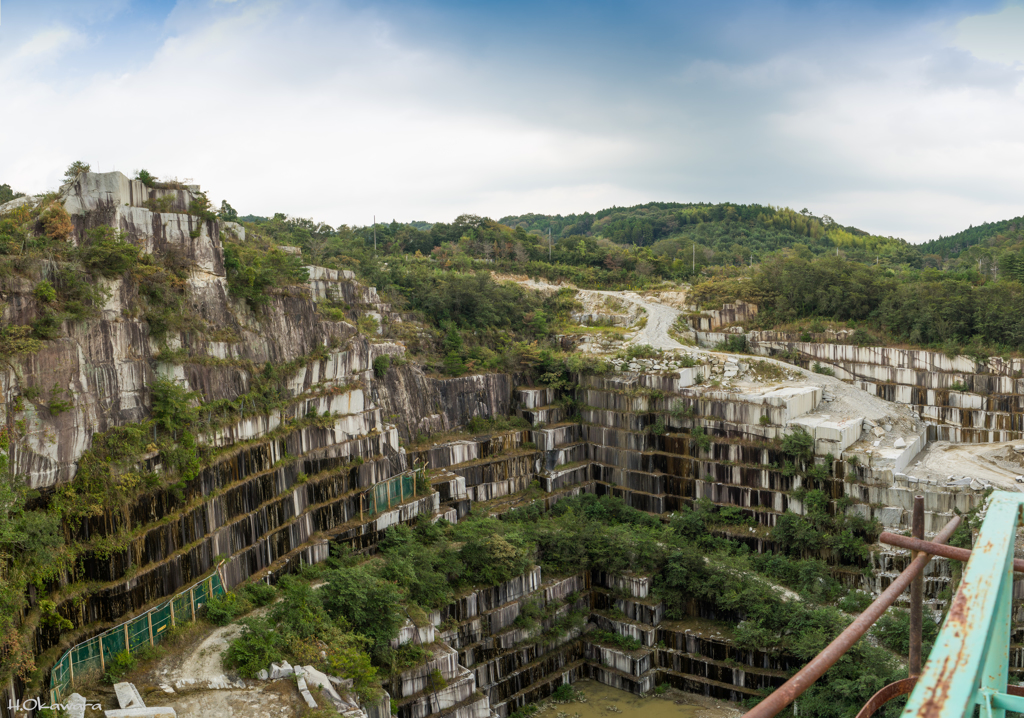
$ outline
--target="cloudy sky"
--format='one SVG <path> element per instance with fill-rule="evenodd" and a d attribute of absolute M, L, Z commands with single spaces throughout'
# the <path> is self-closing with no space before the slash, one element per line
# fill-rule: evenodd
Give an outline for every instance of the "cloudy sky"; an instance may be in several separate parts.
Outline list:
<path fill-rule="evenodd" d="M 376 219 L 448 221 L 464 211 L 497 217 L 525 212 L 568 213 L 652 201 L 759 202 L 810 210 L 877 233 L 921 241 L 980 223 L 1024 215 L 1024 2 L 764 2 L 721 0 L 714 2 L 484 2 L 480 1 L 336 2 L 309 0 L 6 0 L 0 18 L 0 181 L 27 193 L 54 189 L 68 163 L 80 158 L 99 171 L 147 169 L 160 177 L 190 178 L 243 213 L 283 212 L 336 224 L 367 224 Z"/>

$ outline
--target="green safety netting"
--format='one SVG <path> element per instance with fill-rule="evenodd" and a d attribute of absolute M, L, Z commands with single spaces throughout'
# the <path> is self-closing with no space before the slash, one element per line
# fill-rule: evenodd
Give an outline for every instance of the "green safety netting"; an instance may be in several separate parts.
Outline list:
<path fill-rule="evenodd" d="M 416 476 L 412 473 L 407 473 L 377 484 L 369 490 L 367 500 L 367 510 L 373 515 L 397 505 L 414 496 L 416 481 Z"/>
<path fill-rule="evenodd" d="M 215 574 L 144 614 L 73 647 L 58 662 L 51 671 L 51 699 L 58 701 L 70 692 L 74 677 L 93 671 L 99 671 L 117 654 L 125 650 L 126 645 L 131 652 L 147 644 L 159 642 L 162 636 L 174 623 L 191 621 L 196 611 L 207 603 L 211 596 L 222 595 L 226 592 L 219 575 Z M 173 623 L 171 608 L 172 602 L 174 610 Z"/>
<path fill-rule="evenodd" d="M 128 624 L 129 648 L 131 651 L 135 651 L 143 645 L 150 644 L 149 625 L 149 614 L 147 613 L 132 622 Z"/>
<path fill-rule="evenodd" d="M 180 594 L 172 599 L 173 614 L 175 621 L 191 621 L 193 616 L 192 609 L 192 602 L 188 592 L 184 594 Z"/>
<path fill-rule="evenodd" d="M 105 662 L 109 662 L 119 653 L 125 651 L 126 647 L 126 639 L 124 627 L 123 625 L 113 630 L 101 635 L 99 638 L 102 655 Z"/>
<path fill-rule="evenodd" d="M 153 622 L 153 628 L 154 638 L 158 639 L 163 632 L 171 627 L 171 620 L 170 605 L 169 602 L 159 606 L 151 611 Z"/>
<path fill-rule="evenodd" d="M 382 512 L 407 500 L 415 495 L 416 487 L 416 477 L 418 472 L 410 472 L 386 480 L 375 485 L 367 491 L 363 510 L 372 515 Z"/>
<path fill-rule="evenodd" d="M 193 590 L 193 596 L 196 610 L 201 609 L 208 601 L 210 597 L 210 584 L 205 582 L 195 586 Z"/>
<path fill-rule="evenodd" d="M 98 637 L 94 637 L 74 647 L 66 655 L 74 672 L 79 675 L 93 670 L 101 670 L 101 666 Z"/>

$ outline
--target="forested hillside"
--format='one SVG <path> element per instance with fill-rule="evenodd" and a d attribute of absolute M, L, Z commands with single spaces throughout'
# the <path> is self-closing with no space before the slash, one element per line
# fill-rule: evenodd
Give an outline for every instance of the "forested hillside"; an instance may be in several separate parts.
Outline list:
<path fill-rule="evenodd" d="M 299 247 L 305 262 L 355 271 L 357 275 L 409 309 L 421 311 L 439 327 L 447 321 L 467 330 L 498 326 L 524 331 L 527 339 L 552 333 L 558 307 L 543 307 L 517 290 L 498 287 L 489 276 L 492 271 L 570 282 L 581 288 L 628 289 L 683 282 L 695 286 L 694 301 L 708 307 L 739 299 L 759 304 L 758 329 L 792 326 L 807 329 L 837 322 L 862 330 L 858 336 L 868 343 L 900 343 L 946 349 L 968 343 L 978 355 L 1021 350 L 1024 340 L 1024 217 L 991 223 L 919 245 L 841 225 L 826 215 L 761 205 L 654 203 L 567 216 L 530 214 L 493 219 L 463 214 L 449 223 L 382 223 L 366 227 L 332 226 L 315 220 L 278 215 L 242 217 L 225 201 L 219 213 L 223 219 L 241 221 L 256 242 Z M 253 297 L 275 282 L 273 262 L 244 267 Z M 229 257 L 229 273 L 243 266 Z"/>
<path fill-rule="evenodd" d="M 421 228 L 395 222 L 368 227 L 331 227 L 314 221 L 277 215 L 247 223 L 251 231 L 283 244 L 301 247 L 305 256 L 331 266 L 351 268 L 380 289 L 404 296 L 410 307 L 464 326 L 479 326 L 480 319 L 456 306 L 467 274 L 493 271 L 568 281 L 582 288 L 647 288 L 673 281 L 695 285 L 694 301 L 708 307 L 739 299 L 757 303 L 761 309 L 756 328 L 822 328 L 836 322 L 861 330 L 857 336 L 866 343 L 901 343 L 950 350 L 955 345 L 970 345 L 977 355 L 1024 349 L 1024 220 L 988 224 L 916 247 L 898 238 L 870 234 L 803 211 L 757 205 L 652 203 L 569 216 L 526 215 L 493 220 L 469 215 Z M 531 302 L 514 300 L 507 311 L 498 308 L 499 323 L 548 331 L 547 323 Z M 483 277 L 471 291 L 478 297 L 497 296 Z M 492 304 L 484 300 L 482 312 L 487 315 Z"/>
<path fill-rule="evenodd" d="M 988 223 L 970 227 L 962 231 L 947 237 L 943 237 L 923 243 L 918 247 L 922 254 L 935 254 L 945 258 L 956 258 L 973 246 L 986 244 L 993 241 L 1000 244 L 1006 238 L 1018 235 L 1024 227 L 1024 216 L 1011 219 Z"/>

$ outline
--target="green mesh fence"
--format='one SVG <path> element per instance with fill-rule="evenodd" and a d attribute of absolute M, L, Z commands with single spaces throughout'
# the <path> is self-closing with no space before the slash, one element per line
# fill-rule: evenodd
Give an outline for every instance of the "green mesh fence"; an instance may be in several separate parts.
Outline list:
<path fill-rule="evenodd" d="M 60 702 L 74 687 L 76 678 L 93 671 L 104 671 L 106 665 L 116 655 L 125 650 L 134 651 L 145 645 L 158 643 L 167 630 L 176 624 L 193 620 L 196 613 L 214 596 L 223 595 L 226 591 L 218 574 L 214 574 L 140 616 L 71 648 L 51 670 L 51 702 Z M 374 516 L 413 497 L 416 491 L 416 479 L 422 469 L 397 476 L 377 484 L 365 493 L 364 510 Z"/>
<path fill-rule="evenodd" d="M 376 484 L 365 493 L 364 504 L 364 510 L 371 515 L 375 515 L 402 503 L 415 495 L 417 475 L 421 470 L 414 472 L 409 472 Z"/>
<path fill-rule="evenodd" d="M 104 672 L 106 665 L 118 654 L 126 650 L 133 652 L 146 645 L 155 645 L 172 626 L 193 620 L 196 612 L 214 596 L 223 595 L 226 591 L 219 575 L 215 573 L 165 602 L 141 615 L 71 648 L 51 670 L 50 686 L 51 702 L 61 702 L 72 690 L 77 679 L 95 671 Z"/>

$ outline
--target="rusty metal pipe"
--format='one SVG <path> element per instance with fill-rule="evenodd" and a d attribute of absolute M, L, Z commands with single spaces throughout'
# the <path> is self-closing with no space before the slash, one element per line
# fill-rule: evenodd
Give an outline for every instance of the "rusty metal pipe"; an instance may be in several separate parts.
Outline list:
<path fill-rule="evenodd" d="M 924 581 L 923 570 L 914 577 L 911 584 L 910 597 L 909 648 L 909 677 L 918 677 L 921 673 L 922 651 L 923 615 L 923 587 Z M 912 532 L 914 538 L 924 539 L 924 498 L 921 494 L 914 497 L 912 520 Z M 919 556 L 921 552 L 914 552 L 913 558 Z"/>
<path fill-rule="evenodd" d="M 856 718 L 869 718 L 888 702 L 900 696 L 911 693 L 919 677 L 913 677 L 900 680 L 887 685 L 878 691 L 858 713 Z M 1008 685 L 1006 693 L 1011 695 L 1024 697 L 1024 686 L 1018 686 Z"/>
<path fill-rule="evenodd" d="M 745 714 L 745 718 L 772 718 L 797 698 L 830 668 L 852 647 L 907 588 L 913 579 L 931 559 L 931 555 L 921 552 L 874 602 L 863 612 L 831 643 L 792 677 L 756 706 Z M 949 540 L 962 519 L 957 515 L 935 537 L 935 543 L 943 543 Z"/>
<path fill-rule="evenodd" d="M 919 677 L 913 676 L 889 684 L 876 692 L 857 714 L 856 718 L 869 718 L 884 705 L 895 698 L 900 696 L 909 694 L 915 686 Z"/>
<path fill-rule="evenodd" d="M 879 537 L 879 542 L 901 548 L 928 553 L 959 561 L 966 562 L 971 558 L 972 550 L 934 543 L 887 532 L 883 532 Z M 1017 573 L 1024 573 L 1024 559 L 1015 559 L 1013 563 L 1013 570 Z"/>

